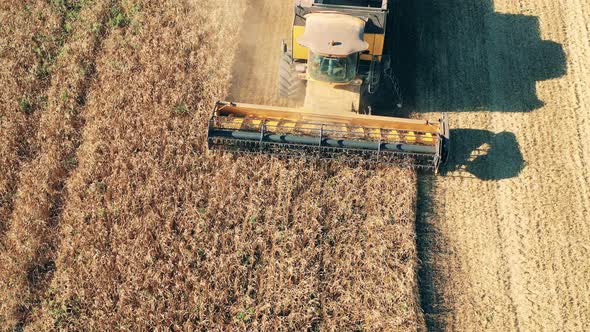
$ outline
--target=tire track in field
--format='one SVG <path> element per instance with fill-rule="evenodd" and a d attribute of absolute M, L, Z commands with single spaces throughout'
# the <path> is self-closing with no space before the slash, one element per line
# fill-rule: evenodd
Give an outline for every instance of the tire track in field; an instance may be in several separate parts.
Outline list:
<path fill-rule="evenodd" d="M 525 277 L 532 261 L 531 252 L 536 251 L 535 244 L 525 241 L 527 235 L 533 232 L 535 226 L 531 218 L 522 217 L 517 221 L 507 222 L 513 216 L 504 216 L 506 212 L 511 210 L 510 201 L 514 191 L 505 183 L 511 180 L 507 180 L 503 183 L 498 182 L 490 184 L 489 189 L 495 196 L 492 202 L 494 209 L 491 214 L 497 217 L 491 219 L 495 222 L 497 229 L 496 235 L 500 241 L 502 254 L 500 261 L 507 263 L 499 266 L 498 279 L 503 281 L 505 290 L 511 300 L 511 311 L 513 312 L 515 325 L 510 327 L 517 329 L 528 328 L 538 329 L 539 327 L 534 320 L 538 315 L 537 305 L 523 306 L 522 303 L 535 303 L 531 298 L 535 296 L 531 286 L 539 282 Z M 532 18 L 503 14 L 501 20 L 492 15 L 489 19 L 486 35 L 488 39 L 487 58 L 490 70 L 490 105 L 501 105 L 505 104 L 502 85 L 507 79 L 507 72 L 502 64 L 505 55 L 513 53 L 515 60 L 511 65 L 511 70 L 518 71 L 516 77 L 522 77 L 529 81 L 531 73 L 523 69 L 525 54 L 515 52 L 509 49 L 519 43 L 522 48 L 527 49 L 535 47 L 536 39 L 530 37 L 531 29 L 535 23 Z M 510 128 L 512 125 L 498 125 L 498 117 L 494 115 L 489 122 L 485 124 L 485 128 Z M 492 174 L 501 172 L 504 165 L 496 164 L 490 166 L 488 171 Z M 511 121 L 521 123 L 527 119 L 520 114 L 514 114 Z M 519 9 L 523 4 L 518 2 L 513 5 Z M 517 86 L 518 82 L 511 81 L 512 85 Z M 531 99 L 536 99 L 534 95 Z"/>
<path fill-rule="evenodd" d="M 508 273 L 508 266 L 504 263 L 509 252 L 503 242 L 498 221 L 481 216 L 497 214 L 497 205 L 483 193 L 496 191 L 493 182 L 479 181 L 467 171 L 457 172 L 436 180 L 437 197 L 426 197 L 427 203 L 433 203 L 438 213 L 418 221 L 418 225 L 431 225 L 436 231 L 428 241 L 437 243 L 421 249 L 423 257 L 428 257 L 429 265 L 422 267 L 422 282 L 432 285 L 435 298 L 422 290 L 423 304 L 428 318 L 428 326 L 432 329 L 457 329 L 457 326 L 490 329 L 501 324 L 506 328 L 513 329 L 520 324 L 515 313 L 515 299 L 510 289 L 510 281 L 499 277 Z M 486 29 L 493 12 L 491 2 L 471 1 L 450 1 L 438 2 L 435 6 L 424 0 L 412 13 L 416 16 L 417 54 L 417 108 L 421 111 L 431 109 L 434 113 L 443 110 L 462 112 L 451 114 L 451 127 L 462 129 L 451 133 L 454 153 L 466 151 L 473 152 L 467 159 L 473 161 L 479 160 L 474 149 L 487 150 L 492 142 L 484 139 L 494 134 L 478 128 L 489 128 L 493 115 L 479 111 L 490 103 L 490 75 L 486 57 L 489 41 L 486 35 Z M 492 174 L 492 167 L 484 165 L 476 170 L 478 175 Z M 434 118 L 440 114 L 428 114 L 424 118 Z M 481 290 L 481 284 L 487 284 L 487 290 Z M 452 157 L 460 161 L 460 155 Z"/>
<path fill-rule="evenodd" d="M 229 99 L 233 101 L 265 105 L 270 105 L 290 107 L 295 106 L 296 102 L 278 96 L 278 70 L 281 57 L 281 40 L 288 41 L 291 35 L 293 9 L 291 1 L 265 0 L 262 8 L 258 3 L 263 1 L 248 0 L 248 8 L 246 12 L 239 45 L 240 51 L 236 58 L 233 68 L 233 76 Z"/>
<path fill-rule="evenodd" d="M 95 59 L 100 50 L 114 1 L 97 2 L 87 7 L 80 7 L 79 19 L 66 29 L 72 31 L 72 37 L 64 45 L 64 49 L 57 58 L 55 73 L 48 91 L 47 109 L 40 117 L 37 139 L 39 143 L 39 155 L 24 166 L 20 176 L 21 181 L 14 204 L 11 227 L 8 231 L 6 239 L 7 251 L 0 258 L 7 268 L 3 273 L 0 288 L 9 300 L 0 307 L 2 314 L 10 325 L 20 329 L 30 322 L 33 311 L 37 309 L 43 295 L 52 278 L 55 269 L 54 258 L 58 240 L 56 236 L 59 230 L 59 221 L 64 199 L 64 185 L 70 173 L 77 165 L 75 157 L 84 123 L 82 112 L 86 102 L 94 74 Z"/>

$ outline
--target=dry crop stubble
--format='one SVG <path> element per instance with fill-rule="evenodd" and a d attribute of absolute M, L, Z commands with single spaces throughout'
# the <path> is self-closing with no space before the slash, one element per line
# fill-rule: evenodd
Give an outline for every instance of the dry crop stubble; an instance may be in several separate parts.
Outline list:
<path fill-rule="evenodd" d="M 83 112 L 84 126 L 76 156 L 77 164 L 64 181 L 64 196 L 54 247 L 55 266 L 50 283 L 25 329 L 33 330 L 126 329 L 166 328 L 219 330 L 337 328 L 380 327 L 414 331 L 421 322 L 415 298 L 414 183 L 414 172 L 389 167 L 351 168 L 335 163 L 324 164 L 300 160 L 287 161 L 264 157 L 236 156 L 206 152 L 206 121 L 214 101 L 228 92 L 241 24 L 247 3 L 220 0 L 214 3 L 123 1 L 117 26 L 108 34 L 96 59 L 96 78 L 90 86 Z M 256 91 L 275 91 L 273 79 L 260 79 L 269 88 Z M 261 7 L 268 11 L 281 2 L 267 2 Z M 246 83 L 233 81 L 248 91 Z M 351 308 L 347 314 L 340 307 Z"/>
<path fill-rule="evenodd" d="M 9 0 L 0 2 L 0 82 L 0 242 L 4 235 L 12 209 L 13 196 L 16 191 L 21 163 L 30 158 L 35 150 L 35 140 L 39 117 L 39 110 L 44 104 L 45 90 L 50 80 L 50 72 L 51 62 L 59 46 L 58 38 L 61 32 L 61 15 L 57 10 L 45 1 L 24 1 L 18 4 Z"/>
<path fill-rule="evenodd" d="M 586 241 L 590 233 L 589 157 L 587 137 L 589 126 L 583 110 L 588 109 L 587 82 L 590 77 L 588 58 L 589 35 L 588 24 L 589 1 L 550 2 L 496 1 L 483 4 L 479 1 L 449 1 L 421 9 L 447 13 L 442 17 L 424 17 L 422 53 L 432 55 L 439 48 L 418 78 L 418 104 L 435 112 L 437 101 L 452 103 L 455 97 L 461 96 L 453 106 L 469 106 L 466 112 L 452 114 L 453 127 L 465 129 L 455 135 L 455 156 L 469 154 L 474 150 L 464 150 L 486 130 L 494 140 L 481 142 L 482 155 L 458 162 L 468 164 L 478 177 L 455 170 L 437 181 L 438 192 L 432 202 L 442 214 L 442 218 L 425 217 L 418 227 L 430 230 L 431 249 L 426 255 L 433 271 L 426 280 L 430 293 L 424 307 L 431 326 L 459 330 L 554 330 L 583 331 L 590 320 L 590 300 L 589 295 L 590 266 Z M 480 95 L 472 95 L 450 84 L 440 84 L 447 81 L 478 82 L 483 79 Z M 449 63 L 460 57 L 469 53 L 468 63 L 479 63 L 478 69 L 468 66 L 461 72 L 448 72 Z M 506 153 L 514 150 L 509 141 L 499 140 L 509 132 L 519 153 Z M 448 17 L 469 17 L 477 20 L 479 24 L 469 24 L 469 20 L 453 20 L 448 24 Z"/>
<path fill-rule="evenodd" d="M 110 8 L 110 2 L 98 2 L 91 5 L 71 8 L 62 8 L 68 17 L 64 24 L 64 43 L 53 65 L 51 82 L 47 90 L 47 102 L 41 109 L 36 140 L 38 141 L 38 155 L 24 165 L 19 175 L 19 186 L 13 203 L 14 207 L 5 239 L 5 250 L 0 253 L 0 262 L 4 268 L 0 273 L 0 291 L 8 299 L 0 304 L 0 315 L 5 324 L 19 326 L 28 323 L 31 313 L 45 290 L 53 272 L 56 241 L 55 236 L 59 229 L 59 216 L 64 198 L 62 190 L 69 171 L 76 166 L 75 151 L 79 142 L 80 131 L 83 120 L 81 115 L 93 70 L 93 60 L 98 50 Z"/>

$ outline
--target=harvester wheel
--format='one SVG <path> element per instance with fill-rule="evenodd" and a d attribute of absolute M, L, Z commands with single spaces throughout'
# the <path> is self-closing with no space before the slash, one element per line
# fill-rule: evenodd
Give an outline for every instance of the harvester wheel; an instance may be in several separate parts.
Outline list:
<path fill-rule="evenodd" d="M 278 84 L 279 94 L 281 97 L 292 98 L 296 98 L 301 97 L 303 93 L 305 88 L 303 81 L 297 77 L 294 66 L 292 62 L 291 57 L 287 54 L 282 54 L 280 63 L 279 68 L 279 77 Z"/>

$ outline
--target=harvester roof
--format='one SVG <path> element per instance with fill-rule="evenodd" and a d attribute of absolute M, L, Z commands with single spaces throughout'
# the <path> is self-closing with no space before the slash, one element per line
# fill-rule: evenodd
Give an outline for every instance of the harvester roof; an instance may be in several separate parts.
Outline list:
<path fill-rule="evenodd" d="M 331 13 L 314 13 L 306 16 L 306 24 L 304 34 L 298 39 L 298 43 L 308 48 L 315 53 L 334 56 L 345 56 L 367 50 L 370 45 L 364 39 L 364 33 L 365 23 L 362 19 L 347 15 Z"/>

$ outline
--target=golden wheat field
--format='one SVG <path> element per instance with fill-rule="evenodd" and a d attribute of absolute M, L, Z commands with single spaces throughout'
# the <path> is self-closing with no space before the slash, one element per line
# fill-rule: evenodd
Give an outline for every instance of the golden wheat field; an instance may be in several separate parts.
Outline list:
<path fill-rule="evenodd" d="M 231 95 L 249 88 L 238 72 L 242 45 L 239 38 L 246 15 L 259 5 L 243 1 L 48 1 L 2 2 L 2 127 L 2 191 L 0 247 L 0 325 L 3 330 L 354 330 L 414 330 L 424 322 L 418 305 L 415 232 L 416 176 L 412 171 L 389 167 L 351 167 L 338 164 L 209 153 L 206 148 L 206 125 L 214 100 Z M 268 2 L 257 13 L 271 19 L 278 10 L 291 10 L 281 2 Z M 283 30 L 265 34 L 278 41 Z"/>
<path fill-rule="evenodd" d="M 586 138 L 590 133 L 590 2 L 586 0 L 549 1 L 481 0 L 396 0 L 387 44 L 395 55 L 394 66 L 405 95 L 404 115 L 433 118 L 446 111 L 451 116 L 452 156 L 439 177 L 390 166 L 361 165 L 216 153 L 206 150 L 207 119 L 216 99 L 290 106 L 275 93 L 280 40 L 289 38 L 293 3 L 285 0 L 32 0 L 18 1 L 0 0 L 0 331 L 96 330 L 309 331 L 585 331 L 590 323 L 590 146 Z"/>

